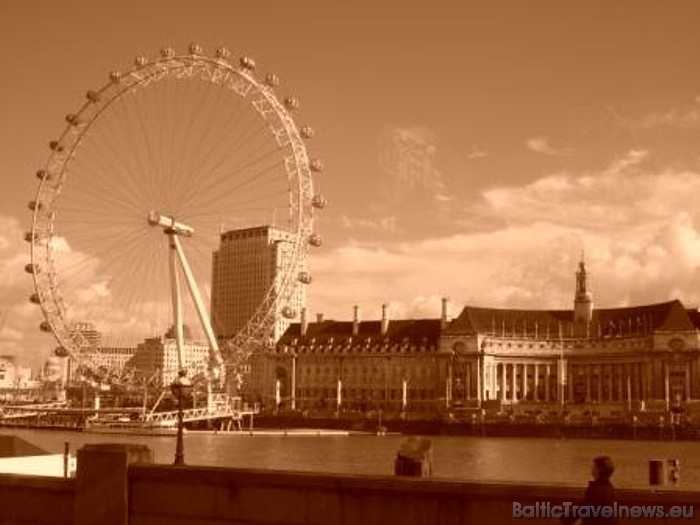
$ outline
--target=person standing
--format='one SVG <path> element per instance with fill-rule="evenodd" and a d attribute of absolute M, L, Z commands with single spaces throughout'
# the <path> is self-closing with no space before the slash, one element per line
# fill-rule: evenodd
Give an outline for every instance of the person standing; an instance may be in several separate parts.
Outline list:
<path fill-rule="evenodd" d="M 615 516 L 605 517 L 600 513 L 603 507 L 613 507 L 615 500 L 615 489 L 611 482 L 611 478 L 615 468 L 612 459 L 608 456 L 599 456 L 593 459 L 591 467 L 591 473 L 593 478 L 589 483 L 582 501 L 579 506 L 595 508 L 597 516 L 593 516 L 591 512 L 588 511 L 589 517 L 582 518 L 572 517 L 561 520 L 564 525 L 618 525 L 618 520 Z"/>

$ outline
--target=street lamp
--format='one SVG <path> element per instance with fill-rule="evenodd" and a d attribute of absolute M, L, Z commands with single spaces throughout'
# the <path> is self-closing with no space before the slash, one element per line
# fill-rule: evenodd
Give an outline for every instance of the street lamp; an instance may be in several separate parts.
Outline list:
<path fill-rule="evenodd" d="M 183 434 L 184 424 L 183 399 L 189 396 L 192 389 L 191 381 L 186 377 L 187 371 L 182 369 L 178 372 L 178 376 L 170 386 L 172 392 L 178 401 L 177 439 L 174 465 L 184 465 L 184 443 Z"/>

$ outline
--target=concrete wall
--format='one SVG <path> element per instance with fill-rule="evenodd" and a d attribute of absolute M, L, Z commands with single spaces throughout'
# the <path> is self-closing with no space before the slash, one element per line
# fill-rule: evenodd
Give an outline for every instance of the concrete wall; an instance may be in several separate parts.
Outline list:
<path fill-rule="evenodd" d="M 147 463 L 150 455 L 148 449 L 114 444 L 85 446 L 78 454 L 78 474 L 76 480 L 9 475 L 0 475 L 0 525 L 56 524 L 145 525 L 186 524 L 295 525 L 308 524 L 331 525 L 416 525 L 560 523 L 553 519 L 524 520 L 512 518 L 513 501 L 528 505 L 544 502 L 555 504 L 579 500 L 584 489 L 552 486 L 478 483 L 384 476 L 362 476 L 196 467 L 177 467 Z M 700 493 L 678 491 L 618 490 L 619 505 L 697 505 L 696 514 L 693 520 L 633 519 L 620 520 L 621 523 L 669 523 L 700 524 Z"/>
<path fill-rule="evenodd" d="M 75 483 L 73 479 L 66 479 L 5 474 L 0 474 L 0 525 L 43 525 L 70 525 L 74 523 Z"/>
<path fill-rule="evenodd" d="M 559 524 L 558 520 L 528 520 L 512 518 L 513 500 L 528 505 L 548 501 L 554 504 L 579 500 L 583 488 L 573 488 L 500 484 L 484 484 L 397 477 L 336 475 L 188 467 L 178 469 L 159 465 L 135 465 L 130 468 L 130 523 L 134 525 L 224 524 L 329 525 L 382 525 L 399 524 L 403 525 L 434 524 L 438 525 L 542 523 Z M 619 504 L 697 505 L 700 511 L 700 493 L 634 491 L 619 491 Z M 660 519 L 621 520 L 621 523 L 663 523 Z M 700 523 L 700 515 L 691 520 L 675 520 L 683 524 Z"/>

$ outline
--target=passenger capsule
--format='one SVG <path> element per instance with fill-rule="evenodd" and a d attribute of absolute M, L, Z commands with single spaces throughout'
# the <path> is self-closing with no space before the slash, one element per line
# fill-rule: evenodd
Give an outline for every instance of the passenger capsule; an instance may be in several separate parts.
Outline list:
<path fill-rule="evenodd" d="M 301 283 L 306 284 L 311 284 L 312 280 L 312 279 L 311 275 L 307 272 L 300 272 L 298 276 L 298 279 Z"/>
<path fill-rule="evenodd" d="M 230 51 L 226 48 L 224 47 L 220 47 L 216 49 L 215 54 L 216 58 L 223 60 L 227 59 L 230 55 Z"/>
<path fill-rule="evenodd" d="M 256 66 L 255 62 L 252 58 L 245 56 L 244 56 L 240 58 L 240 63 L 241 67 L 245 69 L 250 71 L 254 70 Z"/>
<path fill-rule="evenodd" d="M 79 123 L 79 119 L 77 115 L 73 114 L 67 114 L 65 118 L 66 122 L 71 125 L 75 126 Z"/>
<path fill-rule="evenodd" d="M 95 91 L 93 90 L 89 90 L 86 95 L 86 96 L 89 101 L 94 103 L 99 102 L 100 98 L 99 94 Z"/>
<path fill-rule="evenodd" d="M 311 246 L 318 247 L 322 246 L 322 239 L 320 235 L 315 233 L 309 237 L 309 243 Z"/>
<path fill-rule="evenodd" d="M 69 353 L 67 349 L 62 346 L 58 346 L 60 347 L 55 348 L 54 352 L 55 356 L 63 358 L 68 357 Z"/>
<path fill-rule="evenodd" d="M 300 132 L 301 136 L 306 139 L 308 139 L 312 138 L 315 134 L 315 130 L 311 127 L 307 125 L 301 127 Z"/>
<path fill-rule="evenodd" d="M 202 48 L 199 44 L 193 43 L 191 43 L 188 48 L 190 54 L 195 55 L 201 55 L 202 53 Z"/>
<path fill-rule="evenodd" d="M 35 242 L 38 238 L 37 234 L 30 232 L 26 232 L 24 238 L 25 241 L 29 243 Z"/>
<path fill-rule="evenodd" d="M 299 105 L 299 100 L 293 97 L 288 97 L 284 99 L 284 104 L 287 110 L 294 110 L 298 109 Z"/>
<path fill-rule="evenodd" d="M 42 204 L 35 201 L 30 201 L 28 204 L 28 208 L 32 211 L 41 210 L 42 208 Z"/>
<path fill-rule="evenodd" d="M 282 310 L 282 314 L 285 318 L 289 319 L 293 319 L 295 316 L 295 312 L 291 307 L 287 306 L 285 306 Z"/>
<path fill-rule="evenodd" d="M 57 152 L 62 152 L 64 149 L 63 145 L 58 141 L 54 140 L 49 143 L 50 149 Z"/>
<path fill-rule="evenodd" d="M 134 60 L 134 64 L 135 66 L 140 68 L 145 66 L 148 64 L 148 60 L 145 56 L 139 55 L 141 56 L 137 56 Z"/>
<path fill-rule="evenodd" d="M 326 207 L 327 201 L 322 195 L 318 194 L 314 195 L 311 202 L 313 207 L 318 209 L 322 209 Z"/>
<path fill-rule="evenodd" d="M 160 52 L 162 57 L 167 59 L 170 58 L 174 57 L 175 53 L 174 49 L 170 47 L 163 47 Z"/>
<path fill-rule="evenodd" d="M 280 81 L 279 77 L 272 73 L 270 73 L 266 75 L 265 80 L 265 84 L 270 87 L 275 87 L 279 85 Z"/>
<path fill-rule="evenodd" d="M 309 166 L 311 170 L 311 171 L 319 173 L 323 171 L 324 167 L 324 166 L 322 161 L 318 159 L 313 159 L 309 162 Z"/>
<path fill-rule="evenodd" d="M 43 170 L 38 170 L 36 173 L 37 178 L 38 178 L 43 181 L 43 180 L 47 180 L 49 177 L 47 171 L 42 169 Z"/>
<path fill-rule="evenodd" d="M 46 321 L 43 321 L 39 326 L 40 330 L 48 333 L 52 331 L 52 329 L 50 323 Z"/>
<path fill-rule="evenodd" d="M 34 294 L 31 294 L 29 299 L 31 303 L 36 304 L 41 304 L 40 298 L 38 294 L 36 293 L 32 293 Z"/>
<path fill-rule="evenodd" d="M 34 274 L 38 273 L 38 268 L 35 264 L 31 263 L 27 264 L 26 264 L 24 268 L 26 272 L 30 274 Z"/>
<path fill-rule="evenodd" d="M 117 71 L 111 71 L 109 75 L 109 79 L 114 83 L 118 83 L 121 79 L 122 75 L 121 72 Z"/>

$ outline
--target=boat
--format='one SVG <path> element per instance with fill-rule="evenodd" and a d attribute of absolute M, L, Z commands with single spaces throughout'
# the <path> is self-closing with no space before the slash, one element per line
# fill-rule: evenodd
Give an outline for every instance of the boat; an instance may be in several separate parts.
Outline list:
<path fill-rule="evenodd" d="M 147 435 L 158 435 L 171 436 L 177 434 L 177 425 L 173 422 L 168 421 L 154 422 L 138 420 L 132 420 L 128 418 L 118 418 L 116 419 L 90 419 L 86 421 L 84 432 L 95 433 L 120 434 Z"/>

